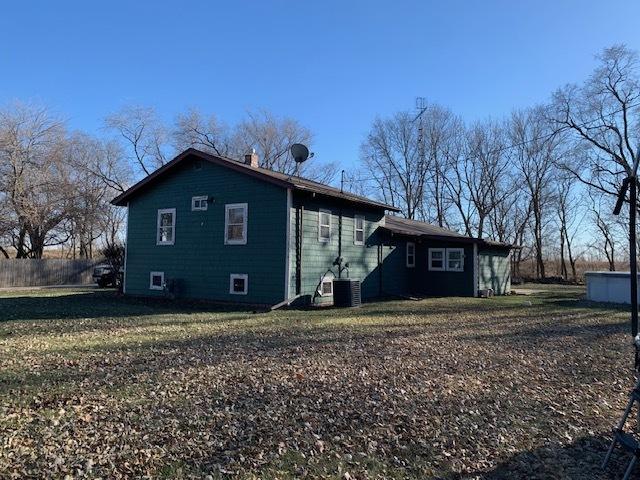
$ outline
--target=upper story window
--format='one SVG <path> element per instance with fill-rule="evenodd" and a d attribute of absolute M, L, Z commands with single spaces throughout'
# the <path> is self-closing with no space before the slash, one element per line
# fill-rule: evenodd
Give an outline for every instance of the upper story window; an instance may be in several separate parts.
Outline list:
<path fill-rule="evenodd" d="M 406 247 L 406 266 L 409 267 L 415 267 L 415 243 L 411 242 L 407 242 Z"/>
<path fill-rule="evenodd" d="M 175 238 L 175 229 L 176 211 L 175 207 L 170 209 L 159 209 L 157 215 L 157 245 L 173 245 Z"/>
<path fill-rule="evenodd" d="M 192 198 L 192 202 L 191 207 L 192 211 L 202 211 L 207 210 L 208 206 L 208 196 L 195 196 L 193 197 Z"/>
<path fill-rule="evenodd" d="M 364 245 L 364 240 L 365 236 L 364 233 L 364 229 L 365 221 L 364 216 L 356 215 L 354 218 L 354 245 Z"/>
<path fill-rule="evenodd" d="M 243 245 L 247 243 L 247 219 L 248 207 L 247 203 L 243 203 L 239 204 L 229 204 L 225 205 L 225 244 L 234 245 Z"/>
<path fill-rule="evenodd" d="M 330 242 L 331 238 L 331 211 L 327 210 L 319 210 L 318 240 L 321 242 Z"/>
<path fill-rule="evenodd" d="M 460 272 L 464 270 L 464 248 L 446 248 L 447 262 L 447 271 L 453 271 Z"/>

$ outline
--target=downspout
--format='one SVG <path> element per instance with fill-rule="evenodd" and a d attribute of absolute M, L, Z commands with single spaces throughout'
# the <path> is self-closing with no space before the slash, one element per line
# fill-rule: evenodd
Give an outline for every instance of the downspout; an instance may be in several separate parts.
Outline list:
<path fill-rule="evenodd" d="M 304 206 L 300 205 L 296 210 L 296 262 L 296 295 L 302 295 L 302 264 L 303 242 L 303 224 Z"/>
<path fill-rule="evenodd" d="M 343 260 L 342 262 L 342 216 L 343 212 L 342 205 L 339 209 L 338 242 L 338 278 L 341 278 Z"/>
<path fill-rule="evenodd" d="M 478 249 L 477 242 L 474 242 L 473 245 L 473 296 L 476 297 L 478 296 L 479 278 L 479 266 Z"/>
<path fill-rule="evenodd" d="M 127 267 L 128 249 L 128 245 L 129 237 L 128 239 L 129 229 L 129 223 L 130 213 L 129 202 L 127 202 L 127 220 L 126 224 L 125 247 L 124 265 L 123 284 L 123 294 L 126 294 L 126 285 Z"/>
<path fill-rule="evenodd" d="M 285 258 L 285 271 L 284 294 L 284 300 L 288 299 L 290 295 L 290 280 L 291 258 L 291 219 L 292 197 L 292 193 L 291 188 L 287 189 L 286 214 L 286 225 Z"/>

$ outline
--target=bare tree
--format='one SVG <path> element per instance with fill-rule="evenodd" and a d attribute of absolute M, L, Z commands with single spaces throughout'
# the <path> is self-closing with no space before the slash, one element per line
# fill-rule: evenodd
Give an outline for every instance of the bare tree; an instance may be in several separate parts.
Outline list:
<path fill-rule="evenodd" d="M 449 226 L 449 212 L 453 205 L 447 189 L 446 180 L 453 167 L 464 151 L 464 125 L 461 119 L 455 116 L 450 110 L 435 104 L 428 104 L 421 111 L 418 120 L 418 142 L 419 155 L 423 158 L 422 162 L 430 166 L 425 183 L 424 199 L 419 208 L 420 218 L 435 223 L 441 227 Z"/>
<path fill-rule="evenodd" d="M 132 106 L 126 106 L 120 110 L 108 116 L 105 120 L 105 124 L 108 130 L 116 132 L 128 154 L 129 161 L 143 174 L 147 175 L 161 166 L 166 162 L 168 136 L 166 128 L 158 118 L 153 107 Z"/>
<path fill-rule="evenodd" d="M 640 147 L 640 84 L 638 76 L 638 54 L 622 45 L 616 45 L 603 51 L 598 57 L 600 65 L 583 85 L 569 85 L 555 92 L 550 116 L 558 128 L 571 133 L 570 139 L 574 140 L 581 147 L 582 161 L 578 164 L 567 164 L 563 166 L 571 172 L 582 182 L 602 192 L 613 195 L 617 194 L 624 174 L 631 175 L 633 160 L 638 154 Z"/>
<path fill-rule="evenodd" d="M 232 143 L 230 132 L 228 127 L 213 114 L 206 117 L 197 109 L 191 108 L 187 112 L 177 116 L 173 133 L 174 145 L 178 152 L 190 147 L 222 156 L 231 156 L 238 155 L 243 152 L 236 152 Z"/>
<path fill-rule="evenodd" d="M 539 278 L 546 278 L 544 259 L 544 228 L 551 219 L 547 216 L 547 206 L 553 202 L 553 194 L 552 183 L 555 166 L 559 159 L 560 152 L 559 145 L 560 136 L 555 133 L 551 124 L 546 120 L 543 108 L 539 107 L 523 111 L 513 112 L 509 124 L 510 139 L 514 147 L 510 151 L 518 171 L 518 177 L 530 200 L 533 219 L 531 225 L 535 242 L 536 274 Z"/>
<path fill-rule="evenodd" d="M 466 132 L 466 151 L 457 161 L 454 165 L 451 176 L 446 178 L 451 201 L 457 208 L 459 215 L 463 222 L 467 235 L 481 238 L 486 235 L 489 225 L 490 217 L 499 204 L 508 198 L 511 188 L 506 181 L 509 167 L 504 154 L 505 138 L 503 130 L 497 123 L 490 121 L 476 124 Z"/>
<path fill-rule="evenodd" d="M 575 177 L 564 175 L 557 178 L 556 195 L 555 197 L 557 201 L 555 206 L 557 218 L 559 234 L 560 252 L 560 274 L 565 280 L 568 279 L 568 270 L 566 264 L 567 258 L 571 269 L 571 277 L 573 281 L 577 280 L 576 262 L 577 258 L 575 247 L 576 239 L 581 232 L 582 224 L 585 216 L 582 212 L 582 203 L 575 193 Z"/>
<path fill-rule="evenodd" d="M 247 118 L 236 127 L 233 137 L 233 149 L 240 156 L 255 149 L 259 156 L 261 167 L 290 175 L 297 174 L 297 166 L 290 152 L 290 147 L 295 143 L 301 143 L 310 146 L 313 139 L 311 131 L 292 118 L 284 117 L 278 117 L 266 110 L 247 112 Z M 324 183 L 329 183 L 333 180 L 338 169 L 334 162 L 320 162 L 317 158 L 312 161 L 308 161 L 300 165 L 299 175 Z"/>
<path fill-rule="evenodd" d="M 371 174 L 385 201 L 401 209 L 405 217 L 411 219 L 415 218 L 424 200 L 425 183 L 429 172 L 427 159 L 419 154 L 417 125 L 414 121 L 414 116 L 407 112 L 401 112 L 388 119 L 375 119 L 372 128 L 361 148 L 361 155 L 365 166 Z"/>
<path fill-rule="evenodd" d="M 616 260 L 618 253 L 620 234 L 620 226 L 619 219 L 611 215 L 612 203 L 609 199 L 605 197 L 599 189 L 593 188 L 593 192 L 590 192 L 591 204 L 590 208 L 592 220 L 597 233 L 595 238 L 590 246 L 606 258 L 609 270 L 616 271 Z"/>
<path fill-rule="evenodd" d="M 46 108 L 32 105 L 16 104 L 0 110 L 0 164 L 2 201 L 12 220 L 8 222 L 12 229 L 10 233 L 11 242 L 18 258 L 32 256 L 40 259 L 46 246 L 58 244 L 62 241 L 57 235 L 56 229 L 64 219 L 71 200 L 69 188 L 69 170 L 64 162 L 65 131 L 62 122 L 50 114 Z"/>

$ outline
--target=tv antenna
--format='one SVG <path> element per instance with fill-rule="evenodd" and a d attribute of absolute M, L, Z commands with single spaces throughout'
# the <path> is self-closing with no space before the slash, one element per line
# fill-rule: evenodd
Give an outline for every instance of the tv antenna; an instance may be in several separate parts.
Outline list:
<path fill-rule="evenodd" d="M 293 158 L 296 163 L 296 176 L 300 176 L 300 165 L 308 159 L 313 157 L 315 153 L 310 153 L 308 148 L 304 144 L 296 143 L 290 146 L 290 151 Z"/>

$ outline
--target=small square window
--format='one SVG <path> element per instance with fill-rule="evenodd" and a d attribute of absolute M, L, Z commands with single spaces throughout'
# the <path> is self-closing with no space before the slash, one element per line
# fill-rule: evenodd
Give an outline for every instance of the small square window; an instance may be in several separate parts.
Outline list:
<path fill-rule="evenodd" d="M 364 245 L 364 239 L 365 237 L 364 232 L 364 228 L 365 222 L 364 217 L 360 215 L 356 215 L 354 218 L 354 245 Z"/>
<path fill-rule="evenodd" d="M 230 294 L 246 295 L 248 291 L 248 274 L 230 274 Z"/>
<path fill-rule="evenodd" d="M 208 206 L 208 197 L 206 196 L 196 196 L 192 197 L 192 203 L 191 207 L 192 211 L 202 211 L 207 210 Z"/>
<path fill-rule="evenodd" d="M 149 288 L 152 290 L 163 290 L 164 286 L 164 272 L 150 272 L 150 284 Z"/>
<path fill-rule="evenodd" d="M 321 296 L 332 296 L 333 292 L 333 275 L 330 274 L 323 277 L 322 276 L 320 287 L 320 292 Z"/>

